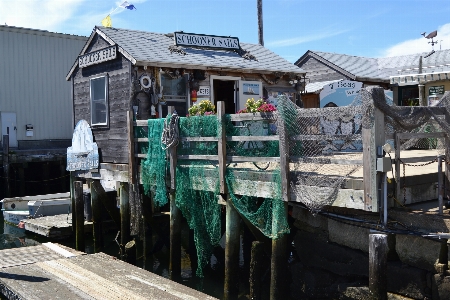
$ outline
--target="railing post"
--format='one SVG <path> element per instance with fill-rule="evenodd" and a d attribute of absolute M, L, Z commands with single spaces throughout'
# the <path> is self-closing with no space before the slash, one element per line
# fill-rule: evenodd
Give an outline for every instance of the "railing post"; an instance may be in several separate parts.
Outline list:
<path fill-rule="evenodd" d="M 379 198 L 378 188 L 381 178 L 380 174 L 376 171 L 377 155 L 377 147 L 382 147 L 385 143 L 384 115 L 378 108 L 374 107 L 373 114 L 374 112 L 373 121 L 370 128 L 362 128 L 363 152 L 363 173 L 365 210 L 375 212 L 379 212 Z M 381 101 L 385 99 L 383 88 L 375 87 L 369 87 L 361 90 L 362 98 L 370 102 Z"/>
<path fill-rule="evenodd" d="M 169 272 L 171 280 L 178 280 L 181 276 L 181 221 L 182 215 L 180 209 L 176 205 L 176 177 L 177 155 L 177 151 L 176 147 L 170 147 L 169 150 L 170 165 L 169 167 L 171 179 L 170 182 L 170 191 L 169 195 L 170 205 L 170 253 Z M 174 106 L 168 106 L 168 114 L 173 114 L 174 110 Z"/>
<path fill-rule="evenodd" d="M 443 182 L 442 163 L 442 157 L 440 154 L 438 157 L 438 199 L 439 211 L 439 215 L 442 215 L 443 213 L 443 205 L 444 189 Z"/>
<path fill-rule="evenodd" d="M 287 235 L 285 234 L 272 241 L 271 268 L 270 300 L 282 299 L 287 299 L 289 287 L 287 284 Z M 272 229 L 274 236 L 278 231 L 278 220 L 275 218 L 283 217 L 288 218 L 288 203 L 290 199 L 289 165 L 290 161 L 289 144 L 289 138 L 285 122 L 282 118 L 282 115 L 278 115 L 279 146 L 280 154 L 280 170 L 282 199 L 284 203 L 284 213 L 277 215 L 274 209 L 272 217 Z"/>

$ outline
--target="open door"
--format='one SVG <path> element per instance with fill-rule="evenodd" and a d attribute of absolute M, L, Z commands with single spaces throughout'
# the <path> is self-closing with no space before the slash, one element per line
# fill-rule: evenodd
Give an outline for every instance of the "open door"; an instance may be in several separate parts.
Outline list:
<path fill-rule="evenodd" d="M 13 148 L 17 148 L 18 147 L 17 134 L 16 113 L 12 112 L 1 112 L 1 115 L 2 135 L 8 135 L 9 137 L 9 147 Z"/>

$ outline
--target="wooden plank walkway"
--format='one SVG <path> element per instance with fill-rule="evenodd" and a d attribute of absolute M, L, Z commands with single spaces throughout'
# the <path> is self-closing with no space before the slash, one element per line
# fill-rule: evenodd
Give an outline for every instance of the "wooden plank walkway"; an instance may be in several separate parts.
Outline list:
<path fill-rule="evenodd" d="M 64 214 L 60 215 L 50 216 L 41 217 L 33 219 L 25 219 L 21 221 L 25 224 L 25 230 L 47 237 L 52 238 L 63 238 L 68 237 L 74 234 L 72 230 L 72 219 L 71 215 Z M 92 232 L 92 222 L 85 222 L 85 232 Z"/>
<path fill-rule="evenodd" d="M 62 299 L 66 300 L 77 299 L 183 299 L 216 299 L 210 296 L 114 258 L 103 253 L 87 255 L 80 255 L 62 248 L 59 252 L 69 252 L 72 257 L 67 258 L 53 250 L 56 254 L 38 255 L 46 246 L 42 245 L 16 249 L 0 250 L 0 257 L 4 258 L 3 253 L 17 251 L 16 262 L 0 269 L 0 290 L 7 299 Z M 30 262 L 27 257 L 23 256 L 23 261 L 29 261 L 26 265 L 21 264 L 21 253 L 35 253 L 38 261 Z"/>

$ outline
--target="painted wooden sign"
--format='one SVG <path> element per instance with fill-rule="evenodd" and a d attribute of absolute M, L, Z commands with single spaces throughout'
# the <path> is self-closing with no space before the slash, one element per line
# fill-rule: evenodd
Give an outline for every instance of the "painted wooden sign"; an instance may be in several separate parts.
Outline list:
<path fill-rule="evenodd" d="M 116 46 L 113 46 L 106 48 L 95 51 L 78 57 L 78 64 L 80 68 L 86 67 L 92 65 L 115 59 L 117 57 L 117 53 Z"/>
<path fill-rule="evenodd" d="M 87 121 L 81 119 L 77 124 L 74 131 L 72 141 L 72 146 L 67 149 L 67 171 L 88 170 L 98 168 L 99 164 L 99 159 L 98 148 L 97 144 L 93 141 L 93 137 L 91 129 Z"/>
<path fill-rule="evenodd" d="M 210 87 L 208 86 L 200 86 L 198 92 L 197 91 L 197 96 L 209 96 L 210 94 Z"/>
<path fill-rule="evenodd" d="M 429 95 L 437 95 L 444 94 L 445 90 L 444 85 L 440 85 L 442 86 L 430 86 L 429 89 Z"/>
<path fill-rule="evenodd" d="M 180 46 L 184 46 L 197 47 L 217 49 L 234 50 L 240 50 L 239 39 L 236 37 L 217 36 L 209 35 L 205 35 L 189 33 L 179 32 L 174 32 L 175 40 L 175 45 Z"/>

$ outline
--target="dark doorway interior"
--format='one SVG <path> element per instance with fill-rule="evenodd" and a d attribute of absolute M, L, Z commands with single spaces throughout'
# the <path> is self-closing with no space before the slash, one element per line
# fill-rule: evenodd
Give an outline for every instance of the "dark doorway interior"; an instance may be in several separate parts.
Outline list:
<path fill-rule="evenodd" d="M 217 101 L 224 101 L 225 103 L 225 113 L 229 114 L 233 114 L 236 113 L 236 106 L 234 102 L 234 100 L 235 90 L 234 92 L 235 81 L 214 80 L 213 83 L 215 104 L 217 107 Z"/>

